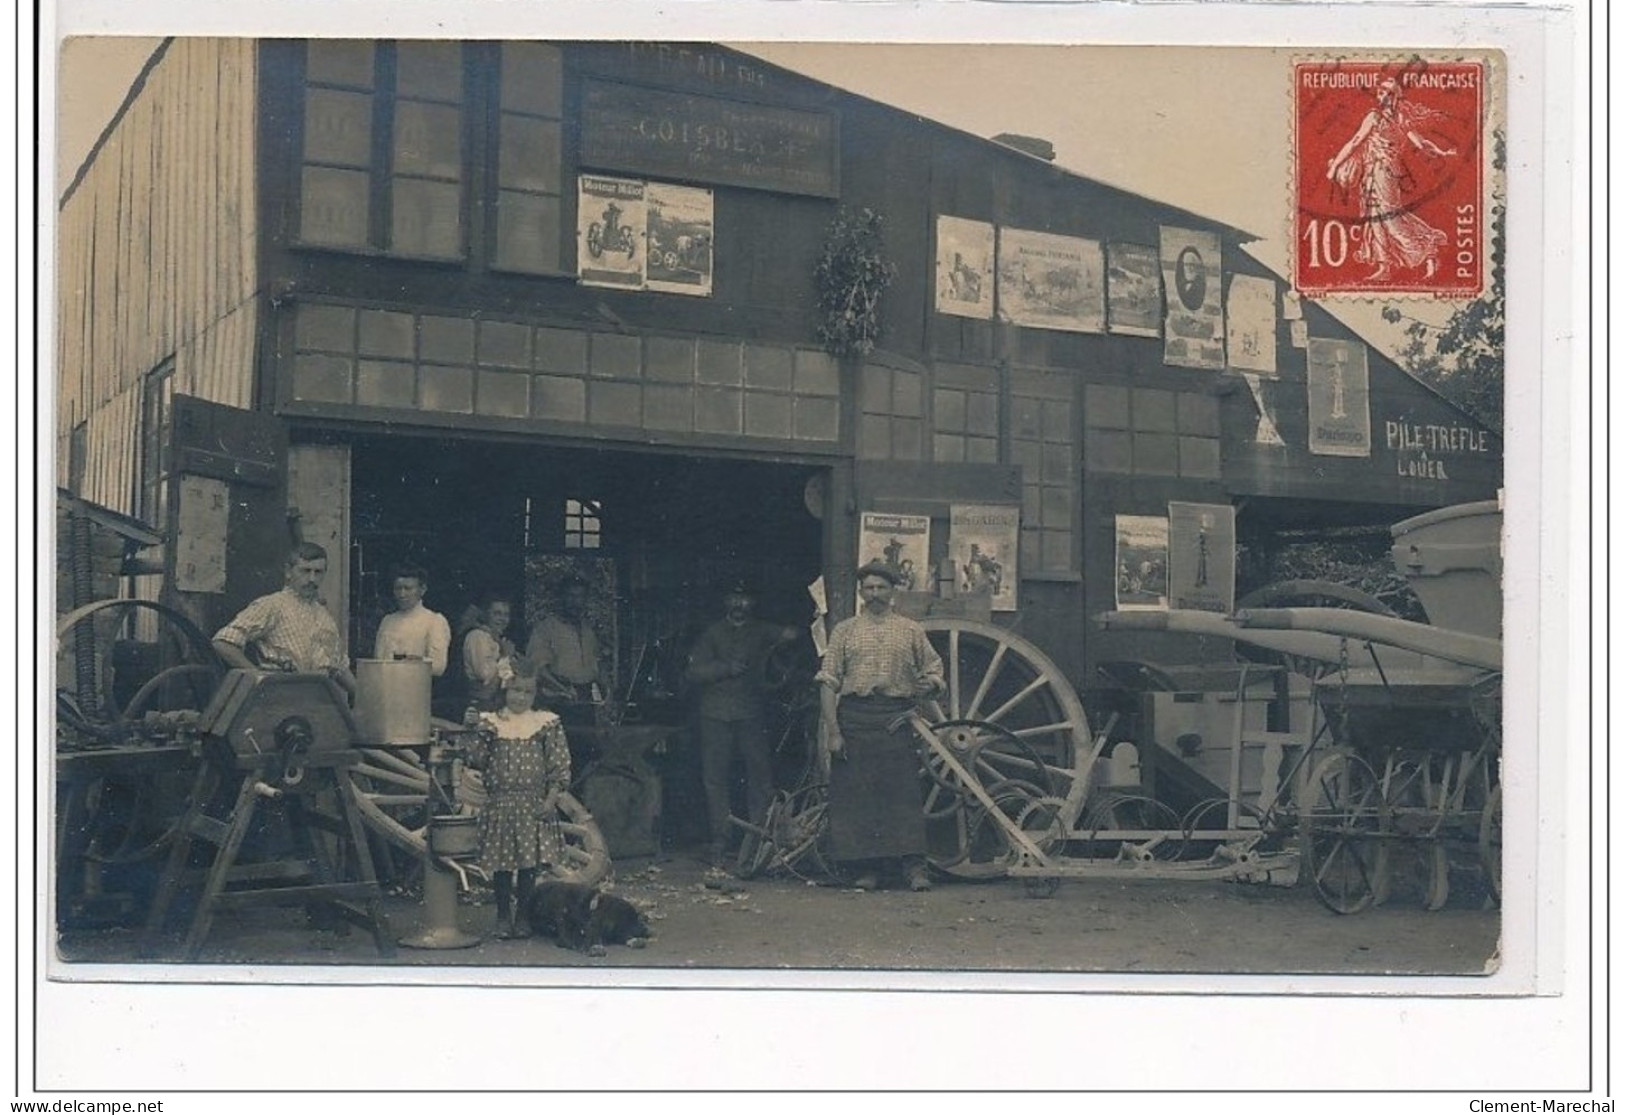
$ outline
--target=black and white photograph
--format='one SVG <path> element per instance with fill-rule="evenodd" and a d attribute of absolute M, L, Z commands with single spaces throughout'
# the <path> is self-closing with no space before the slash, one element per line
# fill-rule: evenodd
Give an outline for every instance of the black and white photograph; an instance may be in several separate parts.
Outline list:
<path fill-rule="evenodd" d="M 1508 285 L 1510 227 L 1509 152 L 1525 151 L 1510 89 L 1529 61 L 1506 49 L 1302 39 L 1289 46 L 830 41 L 557 33 L 525 28 L 296 33 L 75 34 L 55 42 L 49 308 L 41 327 L 43 607 L 39 961 L 45 984 L 154 992 L 175 984 L 392 988 L 424 995 L 644 987 L 1077 991 L 1484 998 L 1537 994 L 1536 889 L 1562 866 L 1508 845 L 1535 834 L 1536 717 L 1506 697 L 1534 655 L 1505 618 L 1538 538 L 1539 494 L 1516 480 L 1513 407 L 1543 370 L 1508 359 L 1508 296 L 1542 307 L 1541 282 Z M 1485 85 L 1472 149 L 1485 200 L 1472 234 L 1486 274 L 1477 298 L 1443 298 L 1400 267 L 1378 296 L 1301 289 L 1289 264 L 1311 144 L 1294 115 L 1294 79 L 1369 100 L 1366 74 L 1410 84 L 1469 64 Z M 1050 1065 L 1029 1083 L 1071 1087 Z"/>

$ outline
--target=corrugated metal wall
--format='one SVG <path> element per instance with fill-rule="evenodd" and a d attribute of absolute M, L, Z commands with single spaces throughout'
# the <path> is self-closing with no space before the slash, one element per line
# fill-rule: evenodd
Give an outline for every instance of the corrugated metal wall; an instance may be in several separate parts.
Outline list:
<path fill-rule="evenodd" d="M 87 421 L 85 498 L 131 513 L 138 459 L 141 380 L 147 372 L 174 356 L 174 391 L 244 408 L 252 404 L 257 324 L 255 162 L 256 45 L 250 40 L 172 39 L 60 208 L 58 236 L 58 434 Z"/>

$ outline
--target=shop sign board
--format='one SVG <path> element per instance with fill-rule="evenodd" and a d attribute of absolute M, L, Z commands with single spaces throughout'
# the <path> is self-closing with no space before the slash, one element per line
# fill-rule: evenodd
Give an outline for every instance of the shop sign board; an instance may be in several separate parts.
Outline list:
<path fill-rule="evenodd" d="M 1042 232 L 1001 227 L 998 231 L 998 316 L 1014 325 L 1075 332 L 1103 332 L 1105 327 L 1105 276 L 1101 244 L 1096 241 Z"/>
<path fill-rule="evenodd" d="M 1167 302 L 1164 362 L 1168 365 L 1197 368 L 1223 369 L 1225 365 L 1225 343 L 1220 244 L 1218 234 L 1164 227 L 1160 231 L 1160 256 Z"/>
<path fill-rule="evenodd" d="M 1120 610 L 1167 610 L 1169 600 L 1169 520 L 1163 516 L 1118 515 L 1115 520 L 1116 534 L 1116 607 Z"/>
<path fill-rule="evenodd" d="M 583 85 L 580 163 L 586 167 L 663 178 L 830 198 L 839 194 L 837 120 L 833 113 L 807 111 L 588 79 Z"/>
<path fill-rule="evenodd" d="M 1308 447 L 1312 454 L 1331 456 L 1370 457 L 1371 432 L 1367 351 L 1363 342 L 1310 337 L 1308 347 L 1307 378 L 1308 404 Z"/>
<path fill-rule="evenodd" d="M 1464 424 L 1418 422 L 1400 416 L 1386 419 L 1382 423 L 1386 448 L 1394 454 L 1396 474 L 1404 478 L 1445 482 L 1451 480 L 1450 470 L 1459 462 L 1466 462 L 1491 453 L 1488 432 L 1482 428 Z"/>
<path fill-rule="evenodd" d="M 930 591 L 934 588 L 930 555 L 930 517 L 925 515 L 908 515 L 865 511 L 861 516 L 859 538 L 859 566 L 877 561 L 891 568 L 902 579 L 898 587 L 904 591 Z"/>
<path fill-rule="evenodd" d="M 1170 502 L 1168 517 L 1168 590 L 1171 607 L 1229 614 L 1234 610 L 1236 550 L 1235 512 L 1233 506 Z"/>
<path fill-rule="evenodd" d="M 1017 505 L 982 504 L 953 504 L 950 513 L 949 553 L 955 573 L 957 591 L 961 594 L 986 593 L 990 598 L 993 612 L 1012 611 L 1017 608 L 1018 552 L 1020 509 Z"/>

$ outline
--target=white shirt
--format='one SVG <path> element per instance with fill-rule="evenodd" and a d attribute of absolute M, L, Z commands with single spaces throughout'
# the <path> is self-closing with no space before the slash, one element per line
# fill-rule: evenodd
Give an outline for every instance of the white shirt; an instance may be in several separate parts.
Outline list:
<path fill-rule="evenodd" d="M 388 660 L 400 656 L 423 659 L 430 663 L 432 676 L 442 676 L 446 670 L 451 639 L 449 624 L 445 617 L 419 604 L 406 612 L 393 612 L 385 616 L 379 626 L 375 643 L 374 658 Z"/>

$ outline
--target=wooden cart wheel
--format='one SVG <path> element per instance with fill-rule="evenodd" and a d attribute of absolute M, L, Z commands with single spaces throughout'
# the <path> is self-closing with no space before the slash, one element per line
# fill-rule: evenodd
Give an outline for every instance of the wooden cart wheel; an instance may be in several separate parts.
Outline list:
<path fill-rule="evenodd" d="M 943 661 L 947 692 L 924 707 L 935 728 L 958 735 L 957 744 L 973 743 L 973 771 L 983 783 L 1014 780 L 1035 786 L 1037 798 L 1063 793 L 1077 757 L 1089 754 L 1092 737 L 1083 705 L 1061 671 L 1038 648 L 1020 636 L 992 624 L 960 619 L 928 618 L 922 624 Z M 1005 857 L 979 854 L 972 851 L 971 829 L 981 806 L 928 768 L 924 802 L 933 867 L 957 877 L 976 879 L 997 877 L 1005 872 Z"/>
<path fill-rule="evenodd" d="M 1481 816 L 1478 847 L 1485 882 L 1493 902 L 1497 905 L 1501 903 L 1502 889 L 1502 854 L 1502 788 L 1498 782 L 1490 792 Z"/>
<path fill-rule="evenodd" d="M 1386 897 L 1388 849 L 1384 833 L 1386 811 L 1381 785 L 1371 767 L 1359 757 L 1343 752 L 1334 752 L 1321 761 L 1310 777 L 1300 821 L 1303 860 L 1319 901 L 1338 914 L 1356 914 Z"/>
<path fill-rule="evenodd" d="M 981 721 L 1002 727 L 1032 748 L 1050 765 L 1070 771 L 1077 753 L 1088 754 L 1092 739 L 1083 705 L 1061 671 L 1031 642 L 995 625 L 964 620 L 929 618 L 922 623 L 943 661 L 947 693 L 932 708 L 934 721 Z"/>
<path fill-rule="evenodd" d="M 350 771 L 365 826 L 407 854 L 420 857 L 427 854 L 429 775 L 413 753 L 403 749 L 363 748 L 363 761 Z M 567 791 L 558 796 L 557 819 L 563 849 L 562 862 L 553 865 L 553 877 L 595 886 L 609 875 L 611 864 L 607 842 L 587 807 Z"/>

